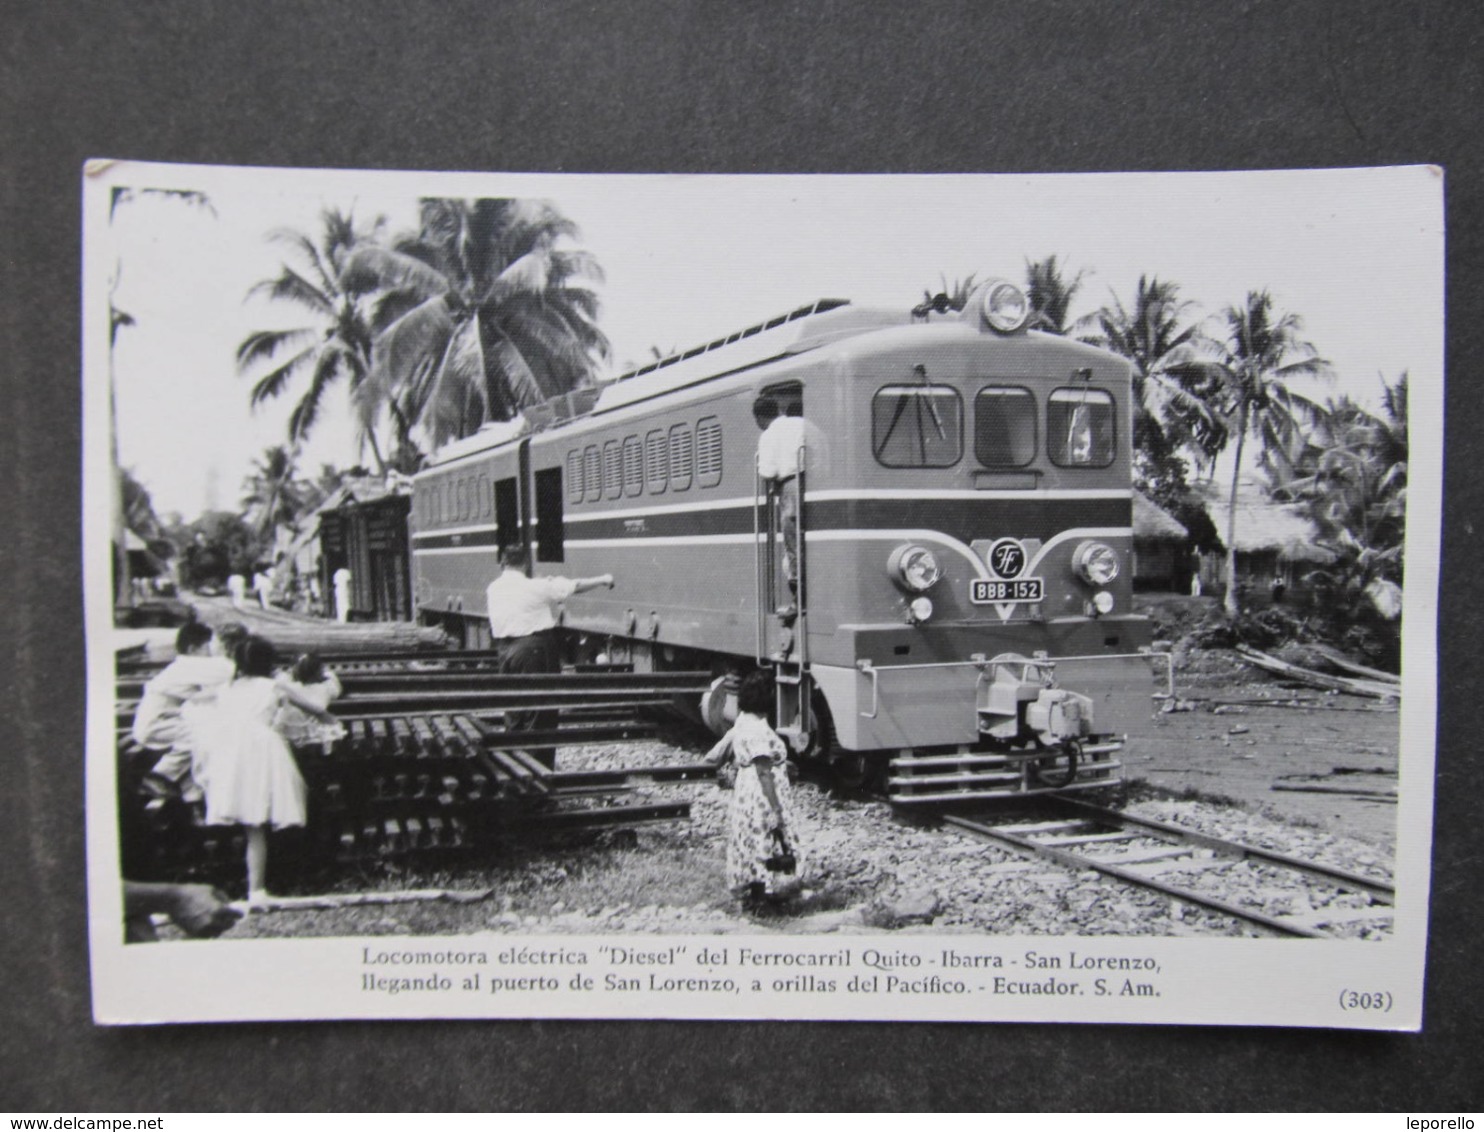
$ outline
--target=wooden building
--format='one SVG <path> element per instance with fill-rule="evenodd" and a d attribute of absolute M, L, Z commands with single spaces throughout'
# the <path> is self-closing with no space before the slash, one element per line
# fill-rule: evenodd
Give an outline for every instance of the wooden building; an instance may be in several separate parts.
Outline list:
<path fill-rule="evenodd" d="M 413 619 L 407 522 L 411 497 L 404 495 L 387 495 L 379 500 L 347 503 L 332 511 L 320 514 L 321 584 L 324 593 L 334 595 L 334 576 L 342 567 L 350 570 L 350 621 L 409 621 Z"/>
<path fill-rule="evenodd" d="M 1133 495 L 1133 585 L 1136 590 L 1148 592 L 1188 593 L 1196 560 L 1189 546 L 1189 534 L 1185 527 L 1172 516 L 1136 490 Z"/>

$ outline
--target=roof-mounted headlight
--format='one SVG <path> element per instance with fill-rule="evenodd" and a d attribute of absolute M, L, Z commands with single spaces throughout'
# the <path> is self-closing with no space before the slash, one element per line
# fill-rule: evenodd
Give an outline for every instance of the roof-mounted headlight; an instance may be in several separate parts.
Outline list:
<path fill-rule="evenodd" d="M 1089 540 L 1079 544 L 1072 557 L 1072 565 L 1075 572 L 1081 579 L 1091 585 L 1102 586 L 1109 584 L 1118 575 L 1120 567 L 1117 552 L 1111 547 L 1103 543 Z"/>
<path fill-rule="evenodd" d="M 982 308 L 985 319 L 993 329 L 1002 333 L 1010 333 L 1020 329 L 1029 315 L 1029 302 L 1023 290 L 1009 281 L 999 281 L 990 285 L 983 294 Z"/>
<path fill-rule="evenodd" d="M 942 571 L 934 554 L 926 548 L 915 544 L 904 544 L 893 551 L 888 562 L 888 573 L 896 583 L 912 592 L 921 593 L 932 587 L 942 577 Z"/>

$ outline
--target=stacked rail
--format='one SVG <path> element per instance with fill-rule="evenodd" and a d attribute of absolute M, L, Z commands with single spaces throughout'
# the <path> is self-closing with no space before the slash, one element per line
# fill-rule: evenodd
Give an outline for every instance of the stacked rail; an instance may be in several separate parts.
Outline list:
<path fill-rule="evenodd" d="M 289 866 L 337 861 L 349 865 L 464 856 L 542 832 L 685 820 L 690 803 L 632 798 L 641 786 L 692 781 L 712 776 L 715 769 L 703 764 L 635 766 L 609 770 L 558 770 L 556 750 L 595 744 L 617 744 L 653 738 L 658 730 L 646 710 L 705 690 L 712 678 L 708 672 L 640 674 L 610 669 L 546 675 L 500 675 L 487 656 L 461 654 L 433 661 L 423 652 L 335 663 L 345 693 L 330 709 L 345 724 L 347 736 L 331 745 L 294 748 L 310 796 L 307 828 L 282 834 L 273 857 Z M 125 865 L 131 876 L 160 877 L 241 867 L 241 830 L 203 825 L 200 809 L 148 774 L 153 758 L 129 740 L 129 724 L 148 669 L 120 672 L 117 686 L 121 820 Z"/>

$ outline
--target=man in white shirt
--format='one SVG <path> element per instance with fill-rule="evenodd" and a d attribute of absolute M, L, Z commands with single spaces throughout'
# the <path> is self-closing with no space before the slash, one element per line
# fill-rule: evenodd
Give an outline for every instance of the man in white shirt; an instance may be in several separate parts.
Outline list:
<path fill-rule="evenodd" d="M 487 611 L 494 647 L 505 651 L 501 667 L 504 672 L 548 672 L 554 670 L 551 663 L 555 658 L 548 646 L 549 633 L 557 627 L 556 606 L 575 594 L 601 588 L 613 588 L 615 581 L 612 574 L 580 579 L 560 577 L 528 577 L 524 571 L 529 559 L 525 547 L 514 545 L 500 552 L 502 572 L 486 589 Z"/>
<path fill-rule="evenodd" d="M 524 571 L 530 559 L 524 546 L 511 545 L 500 552 L 502 572 L 486 589 L 487 613 L 494 647 L 500 651 L 499 671 L 512 674 L 557 672 L 560 666 L 553 636 L 557 625 L 556 606 L 575 594 L 605 587 L 611 590 L 616 582 L 612 574 L 579 579 L 560 577 L 528 577 Z M 551 713 L 513 712 L 506 717 L 508 730 L 527 730 L 556 725 Z"/>

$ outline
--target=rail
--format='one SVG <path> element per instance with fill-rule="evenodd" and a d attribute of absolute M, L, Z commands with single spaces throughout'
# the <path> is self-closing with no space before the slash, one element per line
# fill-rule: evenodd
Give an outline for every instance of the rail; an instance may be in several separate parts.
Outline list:
<path fill-rule="evenodd" d="M 945 815 L 944 823 L 1029 857 L 1049 860 L 1076 871 L 1090 870 L 1250 924 L 1274 934 L 1312 938 L 1335 938 L 1334 933 L 1321 930 L 1326 920 L 1307 922 L 1295 917 L 1274 915 L 1158 878 L 1140 867 L 1158 867 L 1157 863 L 1192 857 L 1197 849 L 1207 849 L 1222 857 L 1280 867 L 1364 895 L 1387 909 L 1361 909 L 1364 918 L 1390 921 L 1395 889 L 1382 881 L 1177 826 L 1070 799 L 1055 798 L 1054 805 L 1082 816 L 1078 821 L 992 825 L 960 815 Z M 1162 841 L 1171 847 L 1163 850 L 1129 853 L 1124 860 L 1095 856 L 1083 850 L 1090 845 L 1126 842 L 1140 838 Z"/>

